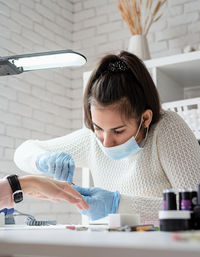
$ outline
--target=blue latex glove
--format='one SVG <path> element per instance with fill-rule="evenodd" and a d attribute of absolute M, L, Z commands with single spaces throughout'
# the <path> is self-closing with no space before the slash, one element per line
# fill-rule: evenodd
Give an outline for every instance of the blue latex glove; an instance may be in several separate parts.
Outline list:
<path fill-rule="evenodd" d="M 66 181 L 70 183 L 73 179 L 74 169 L 75 171 L 75 165 L 74 161 L 70 155 L 64 152 L 55 153 L 51 153 L 47 152 L 38 156 L 36 160 L 36 166 L 38 170 L 44 173 L 52 175 L 55 179 L 60 180 Z"/>
<path fill-rule="evenodd" d="M 86 215 L 92 220 L 96 220 L 105 217 L 110 213 L 115 213 L 117 212 L 118 204 L 119 206 L 120 195 L 119 191 L 113 192 L 108 191 L 100 188 L 95 187 L 91 188 L 84 188 L 77 186 L 73 186 L 73 188 L 77 190 L 83 197 L 85 201 L 89 204 L 89 209 L 87 210 L 78 210 L 81 214 Z"/>

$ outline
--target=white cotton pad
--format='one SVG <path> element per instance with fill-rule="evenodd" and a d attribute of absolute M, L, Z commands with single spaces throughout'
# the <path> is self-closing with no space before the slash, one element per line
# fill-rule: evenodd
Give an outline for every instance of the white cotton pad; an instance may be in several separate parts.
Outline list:
<path fill-rule="evenodd" d="M 123 226 L 127 225 L 129 226 L 133 226 L 140 225 L 140 215 L 138 214 L 126 214 L 120 213 L 122 214 L 109 214 L 108 217 L 108 224 L 109 228 L 114 228 Z"/>

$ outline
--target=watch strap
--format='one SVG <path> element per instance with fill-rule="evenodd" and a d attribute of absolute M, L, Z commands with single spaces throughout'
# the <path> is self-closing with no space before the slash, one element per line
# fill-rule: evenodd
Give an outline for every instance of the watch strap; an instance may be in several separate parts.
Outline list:
<path fill-rule="evenodd" d="M 21 188 L 20 181 L 19 183 L 18 177 L 15 173 L 14 175 L 11 175 L 7 176 L 7 179 L 11 187 L 13 194 L 12 196 L 14 201 L 15 201 L 15 203 L 21 202 L 23 199 L 23 192 Z"/>

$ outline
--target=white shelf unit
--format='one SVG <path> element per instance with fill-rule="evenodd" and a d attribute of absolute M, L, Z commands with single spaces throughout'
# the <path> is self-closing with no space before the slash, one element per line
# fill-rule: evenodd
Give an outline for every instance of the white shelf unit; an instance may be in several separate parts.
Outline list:
<path fill-rule="evenodd" d="M 184 89 L 197 86 L 200 86 L 200 51 L 193 52 L 155 59 L 145 61 L 144 63 L 150 72 L 159 92 L 162 104 L 163 103 L 180 100 L 184 99 Z"/>
<path fill-rule="evenodd" d="M 200 86 L 200 51 L 193 52 L 172 56 L 161 58 L 145 61 L 146 66 L 150 72 L 158 90 L 162 104 L 162 108 L 172 110 L 176 112 L 184 119 L 191 129 L 195 135 L 198 140 L 200 140 L 200 95 L 195 95 L 195 98 L 188 99 L 184 99 L 184 91 Z"/>

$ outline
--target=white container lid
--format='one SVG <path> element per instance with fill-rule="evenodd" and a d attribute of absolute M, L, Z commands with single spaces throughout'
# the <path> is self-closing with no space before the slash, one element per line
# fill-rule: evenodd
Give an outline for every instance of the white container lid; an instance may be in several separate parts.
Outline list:
<path fill-rule="evenodd" d="M 175 210 L 171 210 L 167 211 L 165 210 L 161 210 L 163 211 L 159 211 L 159 219 L 190 219 L 191 217 L 191 211 L 185 210 L 187 211 L 181 210 L 179 211 Z"/>

